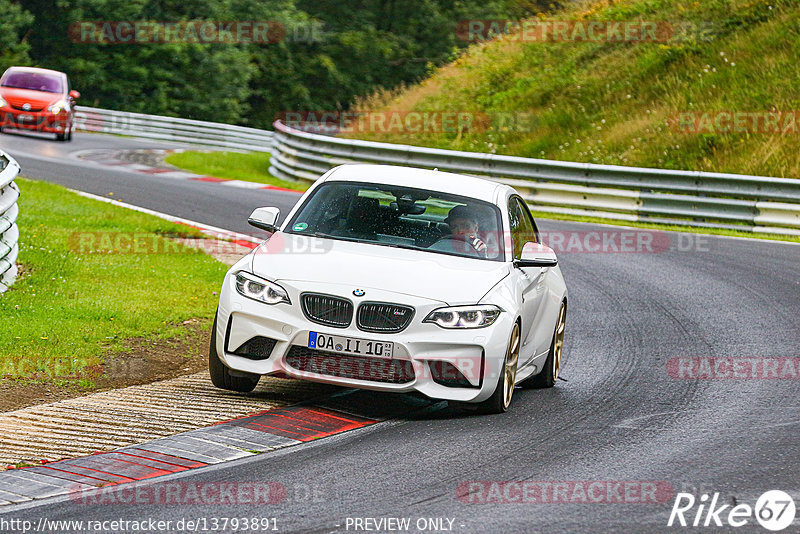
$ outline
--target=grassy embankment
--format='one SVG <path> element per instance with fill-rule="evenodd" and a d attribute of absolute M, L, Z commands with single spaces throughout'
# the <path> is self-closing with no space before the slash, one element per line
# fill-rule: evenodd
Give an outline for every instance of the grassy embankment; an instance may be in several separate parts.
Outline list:
<path fill-rule="evenodd" d="M 0 339 L 0 375 L 3 395 L 14 395 L 15 390 L 38 383 L 89 390 L 109 381 L 104 368 L 110 359 L 126 359 L 133 345 L 146 345 L 151 352 L 165 343 L 174 345 L 189 336 L 204 337 L 217 303 L 217 294 L 226 267 L 206 254 L 178 244 L 169 237 L 197 237 L 197 233 L 191 228 L 109 204 L 81 197 L 56 185 L 18 178 L 22 195 L 20 199 L 20 277 L 8 291 L 0 296 L 0 316 L 4 322 Z M 113 381 L 114 385 L 140 382 L 147 377 L 131 375 Z M 181 366 L 182 351 L 173 366 Z"/>
<path fill-rule="evenodd" d="M 672 0 L 583 1 L 547 20 L 653 21 L 675 33 L 664 42 L 524 42 L 510 35 L 472 46 L 458 60 L 438 70 L 421 84 L 393 93 L 379 93 L 358 103 L 357 108 L 364 110 L 462 111 L 488 115 L 520 112 L 532 120 L 507 128 L 502 126 L 432 135 L 401 133 L 358 135 L 378 140 L 462 150 L 593 163 L 725 172 L 783 177 L 800 177 L 800 125 L 783 133 L 693 133 L 675 123 L 681 112 L 788 112 L 800 109 L 800 70 L 796 69 L 800 50 L 800 4 L 794 0 L 707 0 L 700 2 L 676 2 Z"/>

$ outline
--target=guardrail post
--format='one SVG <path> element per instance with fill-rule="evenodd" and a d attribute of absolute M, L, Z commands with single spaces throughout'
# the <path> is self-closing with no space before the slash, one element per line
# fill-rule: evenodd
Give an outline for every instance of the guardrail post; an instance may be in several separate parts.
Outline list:
<path fill-rule="evenodd" d="M 19 230 L 16 223 L 19 210 L 17 203 L 20 194 L 17 185 L 13 182 L 19 172 L 20 168 L 16 161 L 0 151 L 0 293 L 4 292 L 16 280 L 17 272 L 16 260 L 19 252 Z"/>

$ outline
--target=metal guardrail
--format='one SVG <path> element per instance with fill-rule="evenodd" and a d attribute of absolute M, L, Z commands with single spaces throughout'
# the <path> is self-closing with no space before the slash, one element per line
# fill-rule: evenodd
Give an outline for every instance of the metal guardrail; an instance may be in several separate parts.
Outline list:
<path fill-rule="evenodd" d="M 15 160 L 0 151 L 0 293 L 4 292 L 14 281 L 17 275 L 16 261 L 19 251 L 19 231 L 16 223 L 19 211 L 17 203 L 20 194 L 17 185 L 13 182 L 21 169 Z"/>
<path fill-rule="evenodd" d="M 77 106 L 75 117 L 75 130 L 80 131 L 101 132 L 141 138 L 176 141 L 215 147 L 267 152 L 272 150 L 273 132 L 253 128 L 187 119 L 110 110 L 81 106 Z"/>
<path fill-rule="evenodd" d="M 620 220 L 724 228 L 780 234 L 800 235 L 800 179 L 774 178 L 742 175 L 587 164 L 445 150 L 338 138 L 301 131 L 275 121 L 275 143 L 270 171 L 273 175 L 286 179 L 313 181 L 335 165 L 363 162 L 412 166 L 474 175 L 495 180 L 515 187 L 536 212 L 593 216 Z"/>

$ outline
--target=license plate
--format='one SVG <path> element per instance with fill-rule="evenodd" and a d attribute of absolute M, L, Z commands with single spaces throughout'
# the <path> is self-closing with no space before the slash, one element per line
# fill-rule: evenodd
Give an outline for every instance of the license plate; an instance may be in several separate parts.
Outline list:
<path fill-rule="evenodd" d="M 308 348 L 328 351 L 336 353 L 368 356 L 392 359 L 393 355 L 393 342 L 384 342 L 324 334 L 316 332 L 310 332 L 308 340 Z"/>
<path fill-rule="evenodd" d="M 24 122 L 33 121 L 34 119 L 35 118 L 31 115 L 27 115 L 21 114 L 22 115 L 18 115 L 18 119 L 20 122 Z"/>

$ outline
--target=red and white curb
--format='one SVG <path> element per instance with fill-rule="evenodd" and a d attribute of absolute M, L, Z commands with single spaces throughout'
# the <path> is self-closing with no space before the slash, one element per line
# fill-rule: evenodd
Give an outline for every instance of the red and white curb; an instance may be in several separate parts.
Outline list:
<path fill-rule="evenodd" d="M 442 408 L 448 404 L 410 395 L 386 394 L 350 389 L 315 401 L 270 409 L 143 443 L 73 459 L 66 459 L 34 467 L 26 467 L 0 472 L 0 506 L 22 504 L 39 499 L 66 495 L 75 500 L 92 502 L 98 493 L 113 492 L 116 485 L 127 484 L 237 460 L 367 427 L 387 421 Z M 392 402 L 379 402 L 386 395 L 392 395 Z M 125 487 L 119 487 L 120 492 L 131 492 Z"/>
<path fill-rule="evenodd" d="M 327 437 L 374 424 L 380 421 L 324 407 L 298 405 L 274 409 L 248 416 L 226 421 L 207 427 L 111 451 L 78 458 L 58 461 L 36 467 L 19 468 L 0 473 L 0 505 L 16 504 L 44 498 L 90 491 L 106 486 L 134 482 L 252 456 L 269 451 Z"/>
<path fill-rule="evenodd" d="M 88 162 L 103 166 L 113 167 L 118 170 L 151 175 L 157 175 L 163 178 L 207 182 L 229 187 L 234 187 L 248 189 L 262 189 L 287 192 L 300 195 L 302 192 L 286 188 L 233 179 L 227 179 L 210 176 L 200 175 L 168 168 L 154 167 L 120 159 L 122 151 L 105 149 L 76 151 L 72 156 Z M 150 149 L 144 150 L 135 150 L 135 152 L 145 152 L 162 156 L 182 150 Z"/>

